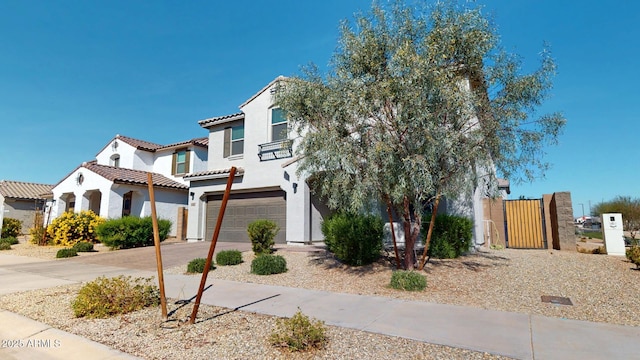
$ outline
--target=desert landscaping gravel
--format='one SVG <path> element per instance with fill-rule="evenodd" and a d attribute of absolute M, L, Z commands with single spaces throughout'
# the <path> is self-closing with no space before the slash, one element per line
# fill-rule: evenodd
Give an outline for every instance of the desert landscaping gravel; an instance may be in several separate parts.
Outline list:
<path fill-rule="evenodd" d="M 251 252 L 243 253 L 244 263 L 234 266 L 219 266 L 209 274 L 211 278 L 357 294 L 457 305 L 625 325 L 640 326 L 640 271 L 623 257 L 548 250 L 483 250 L 454 260 L 431 260 L 423 273 L 429 284 L 424 292 L 407 292 L 394 290 L 388 287 L 393 267 L 390 261 L 383 259 L 372 265 L 361 267 L 344 266 L 324 252 L 306 252 L 294 247 L 278 249 L 278 254 L 286 257 L 288 270 L 285 274 L 262 276 L 250 274 Z M 225 358 L 234 359 L 361 359 L 499 359 L 504 357 L 337 327 L 328 327 L 329 344 L 324 350 L 300 354 L 283 352 L 270 346 L 266 340 L 275 327 L 274 317 L 210 306 L 201 306 L 197 324 L 192 326 L 184 324 L 192 308 L 169 301 L 170 321 L 163 322 L 157 307 L 107 319 L 90 320 L 74 318 L 70 306 L 81 284 L 7 295 L 0 298 L 0 307 L 99 342 L 145 359 Z M 53 258 L 44 250 L 20 244 L 7 253 L 12 254 Z M 573 306 L 548 304 L 541 301 L 543 295 L 569 297 Z M 186 265 L 165 270 L 172 273 L 185 273 Z"/>

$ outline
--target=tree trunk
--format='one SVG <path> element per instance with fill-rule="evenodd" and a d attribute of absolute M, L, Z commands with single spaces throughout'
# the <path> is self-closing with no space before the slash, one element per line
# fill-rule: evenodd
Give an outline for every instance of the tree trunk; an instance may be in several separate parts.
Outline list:
<path fill-rule="evenodd" d="M 409 199 L 405 196 L 403 207 L 403 220 L 405 243 L 405 247 L 404 266 L 406 270 L 413 270 L 415 262 L 414 250 L 415 242 L 415 238 L 413 235 L 410 212 L 410 206 Z"/>
<path fill-rule="evenodd" d="M 387 195 L 386 197 L 387 206 L 387 210 L 389 218 L 390 227 L 393 243 L 396 265 L 397 269 L 400 269 L 402 267 L 396 241 L 394 225 L 392 213 L 392 207 L 390 199 Z"/>
<path fill-rule="evenodd" d="M 426 264 L 426 259 L 427 253 L 429 248 L 432 235 L 440 199 L 440 194 L 437 194 L 435 199 L 430 223 L 429 222 L 429 227 L 426 238 L 425 245 L 420 261 L 419 270 L 422 270 Z"/>

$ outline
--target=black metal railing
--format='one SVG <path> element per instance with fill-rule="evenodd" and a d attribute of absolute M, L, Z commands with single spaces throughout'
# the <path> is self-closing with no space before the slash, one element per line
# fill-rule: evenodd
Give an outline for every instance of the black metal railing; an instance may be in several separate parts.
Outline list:
<path fill-rule="evenodd" d="M 289 139 L 285 139 L 257 145 L 259 147 L 258 155 L 261 161 L 273 160 L 291 157 L 293 156 L 292 147 L 293 141 Z"/>

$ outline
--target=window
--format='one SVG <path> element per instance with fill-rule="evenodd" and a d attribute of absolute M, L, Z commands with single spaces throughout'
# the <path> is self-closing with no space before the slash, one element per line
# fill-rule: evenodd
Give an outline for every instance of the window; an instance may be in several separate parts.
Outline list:
<path fill-rule="evenodd" d="M 285 114 L 283 110 L 279 108 L 273 108 L 272 111 L 271 121 L 272 131 L 272 141 L 286 140 L 288 137 L 288 125 L 287 120 Z"/>
<path fill-rule="evenodd" d="M 123 195 L 123 199 L 122 216 L 130 216 L 131 212 L 132 202 L 132 197 L 133 193 L 132 192 L 128 192 Z"/>
<path fill-rule="evenodd" d="M 111 157 L 111 166 L 115 167 L 119 167 L 120 157 L 120 156 L 116 154 Z"/>
<path fill-rule="evenodd" d="M 189 170 L 189 153 L 186 149 L 177 151 L 173 154 L 172 170 L 172 174 L 175 175 L 182 174 L 186 174 Z"/>
<path fill-rule="evenodd" d="M 227 157 L 235 155 L 239 155 L 243 154 L 244 148 L 244 125 L 240 125 L 232 127 L 225 129 L 224 138 L 224 144 L 223 157 Z"/>

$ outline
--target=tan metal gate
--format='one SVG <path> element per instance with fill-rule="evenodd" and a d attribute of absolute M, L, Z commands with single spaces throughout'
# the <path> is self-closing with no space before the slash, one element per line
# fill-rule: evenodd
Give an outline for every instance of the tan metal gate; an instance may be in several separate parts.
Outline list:
<path fill-rule="evenodd" d="M 547 248 L 546 234 L 544 230 L 543 209 L 544 209 L 542 199 L 536 199 L 532 200 L 504 200 L 506 234 L 507 240 L 506 245 L 510 248 L 533 249 L 543 249 Z"/>

